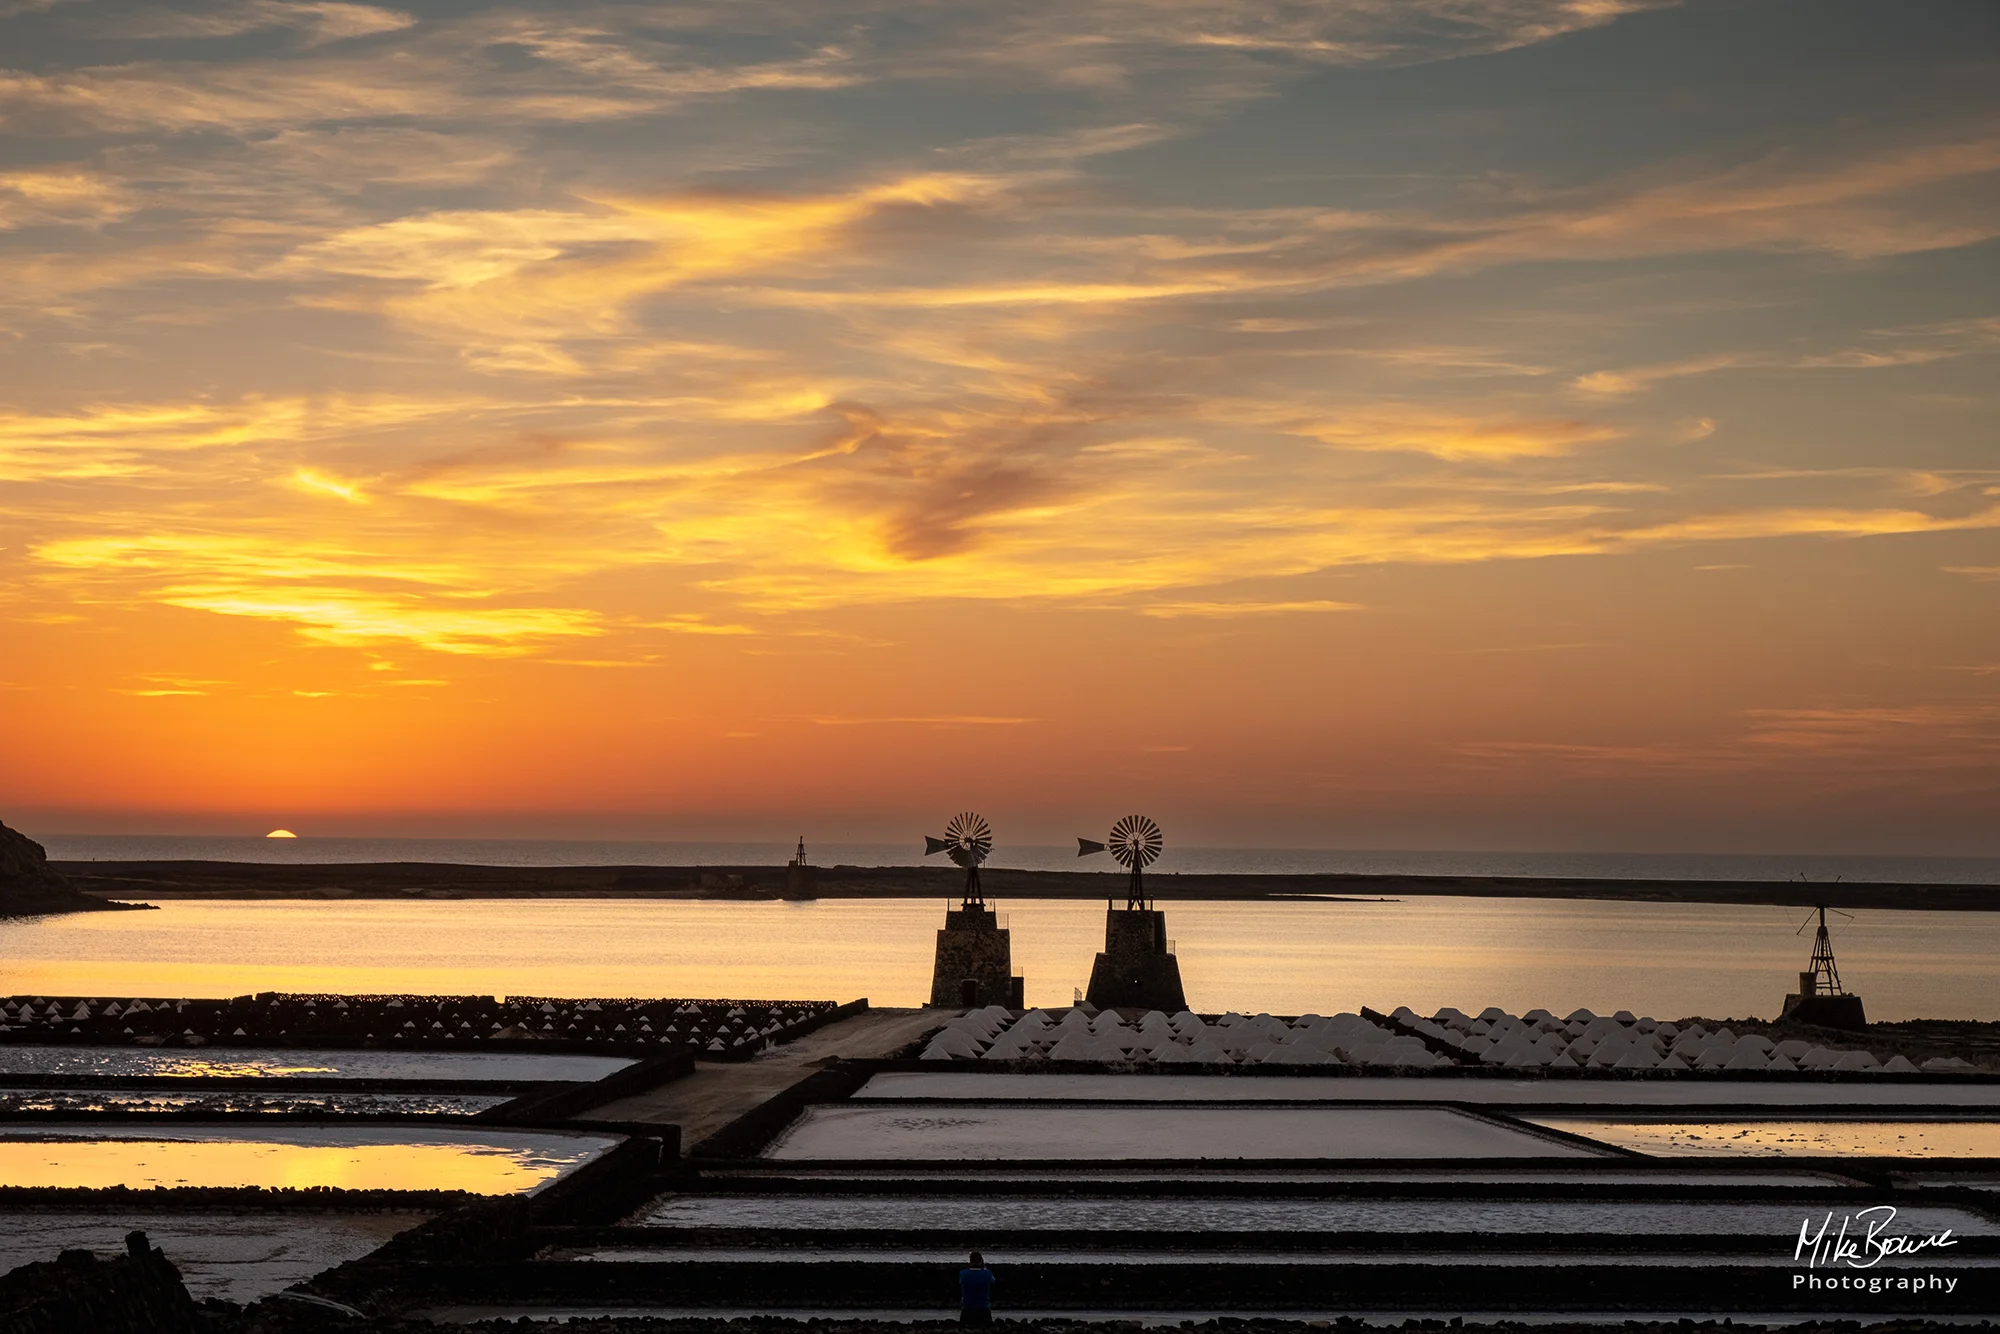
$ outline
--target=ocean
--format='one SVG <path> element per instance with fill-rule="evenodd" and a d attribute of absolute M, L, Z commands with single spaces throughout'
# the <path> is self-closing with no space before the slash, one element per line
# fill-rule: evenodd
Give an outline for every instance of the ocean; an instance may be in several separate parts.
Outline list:
<path fill-rule="evenodd" d="M 1425 851 L 1179 847 L 1169 844 L 1154 869 L 1158 872 L 1414 874 L 1448 876 L 1511 876 L 1612 879 L 1781 880 L 1963 884 L 2000 884 L 2000 858 L 1746 854 Z M 275 863 L 429 862 L 510 866 L 653 865 L 664 866 L 771 866 L 791 860 L 795 843 L 301 837 L 296 839 L 149 835 L 52 835 L 39 838 L 55 860 L 208 860 Z M 808 842 L 809 860 L 817 866 L 896 866 L 925 864 L 920 839 L 906 844 Z M 1028 870 L 1113 869 L 1106 857 L 1079 860 L 1074 846 L 1015 846 L 997 845 L 989 866 Z"/>

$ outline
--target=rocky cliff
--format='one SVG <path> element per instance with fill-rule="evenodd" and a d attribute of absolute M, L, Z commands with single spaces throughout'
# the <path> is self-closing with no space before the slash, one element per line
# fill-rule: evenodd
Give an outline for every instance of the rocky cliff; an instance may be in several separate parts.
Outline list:
<path fill-rule="evenodd" d="M 44 847 L 0 822 L 0 916 L 18 916 L 125 908 L 130 905 L 112 903 L 80 891 L 49 864 Z"/>

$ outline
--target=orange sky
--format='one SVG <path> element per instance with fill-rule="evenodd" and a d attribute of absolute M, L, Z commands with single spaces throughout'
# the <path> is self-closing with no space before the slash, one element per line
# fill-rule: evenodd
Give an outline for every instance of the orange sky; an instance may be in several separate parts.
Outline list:
<path fill-rule="evenodd" d="M 1590 4 L 1117 4 L 544 6 L 241 3 L 0 7 L 0 298 L 12 338 L 0 342 L 0 818 L 36 830 L 422 833 L 899 839 L 942 810 L 977 806 L 1025 840 L 1058 841 L 1080 819 L 1144 806 L 1192 843 L 1342 846 L 2000 853 L 2000 474 L 1992 384 L 2000 338 L 1996 35 L 1986 6 Z"/>

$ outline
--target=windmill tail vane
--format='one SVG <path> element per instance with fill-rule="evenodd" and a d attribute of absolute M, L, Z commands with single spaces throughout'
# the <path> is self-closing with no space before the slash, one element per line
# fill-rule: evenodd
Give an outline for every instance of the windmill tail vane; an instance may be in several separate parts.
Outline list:
<path fill-rule="evenodd" d="M 1077 841 L 1078 845 L 1078 857 L 1085 856 L 1106 851 L 1105 843 L 1079 837 Z"/>
<path fill-rule="evenodd" d="M 930 856 L 941 852 L 948 851 L 951 846 L 950 841 L 930 836 L 925 836 L 925 855 Z"/>

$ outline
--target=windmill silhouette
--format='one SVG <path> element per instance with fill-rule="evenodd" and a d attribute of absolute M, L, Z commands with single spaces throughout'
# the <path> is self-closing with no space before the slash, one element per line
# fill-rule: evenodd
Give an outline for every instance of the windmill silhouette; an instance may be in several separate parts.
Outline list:
<path fill-rule="evenodd" d="M 1819 1026 L 1861 1031 L 1868 1026 L 1862 998 L 1844 987 L 1835 961 L 1827 918 L 1829 908 L 1821 903 L 1815 907 L 1794 934 L 1801 935 L 1816 922 L 1813 951 L 1809 968 L 1798 973 L 1798 991 L 1786 996 L 1781 1012 L 1781 1019 Z M 1836 915 L 1852 919 L 1852 915 L 1833 908 Z"/>
<path fill-rule="evenodd" d="M 1835 962 L 1826 917 L 1828 909 L 1822 904 L 1815 909 L 1818 922 L 1810 971 L 1801 973 L 1802 993 L 1806 995 L 1824 995 L 1831 996 L 1844 994 Z M 1812 924 L 1814 918 L 1810 914 L 1795 934 L 1803 934 L 1806 926 Z M 1840 915 L 1851 919 L 1852 915 L 1835 910 Z"/>
<path fill-rule="evenodd" d="M 1130 815 L 1118 820 L 1104 843 L 1078 837 L 1079 857 L 1108 851 L 1116 861 L 1130 870 L 1127 909 L 1142 909 L 1151 907 L 1144 896 L 1143 869 L 1157 859 L 1163 848 L 1163 836 L 1159 825 L 1148 816 Z"/>
<path fill-rule="evenodd" d="M 1130 815 L 1116 821 L 1104 842 L 1078 838 L 1078 857 L 1107 852 L 1130 872 L 1124 910 L 1107 903 L 1106 949 L 1095 957 L 1087 1001 L 1099 1009 L 1126 1008 L 1174 1012 L 1187 1007 L 1172 942 L 1166 936 L 1165 916 L 1147 899 L 1143 871 L 1161 855 L 1164 841 L 1160 826 L 1148 816 Z"/>
<path fill-rule="evenodd" d="M 966 1008 L 995 1004 L 1018 1010 L 1023 1007 L 1024 981 L 1012 973 L 1010 932 L 984 900 L 979 868 L 992 852 L 994 841 L 991 825 L 977 812 L 965 811 L 952 818 L 942 837 L 925 836 L 925 857 L 943 853 L 966 872 L 962 902 L 957 910 L 947 909 L 945 927 L 938 932 L 930 1006 Z"/>
<path fill-rule="evenodd" d="M 989 856 L 993 846 L 993 834 L 990 826 L 983 816 L 967 810 L 950 820 L 943 838 L 926 836 L 926 857 L 943 851 L 953 862 L 967 871 L 962 905 L 967 908 L 983 907 L 985 903 L 980 883 L 979 867 Z"/>

